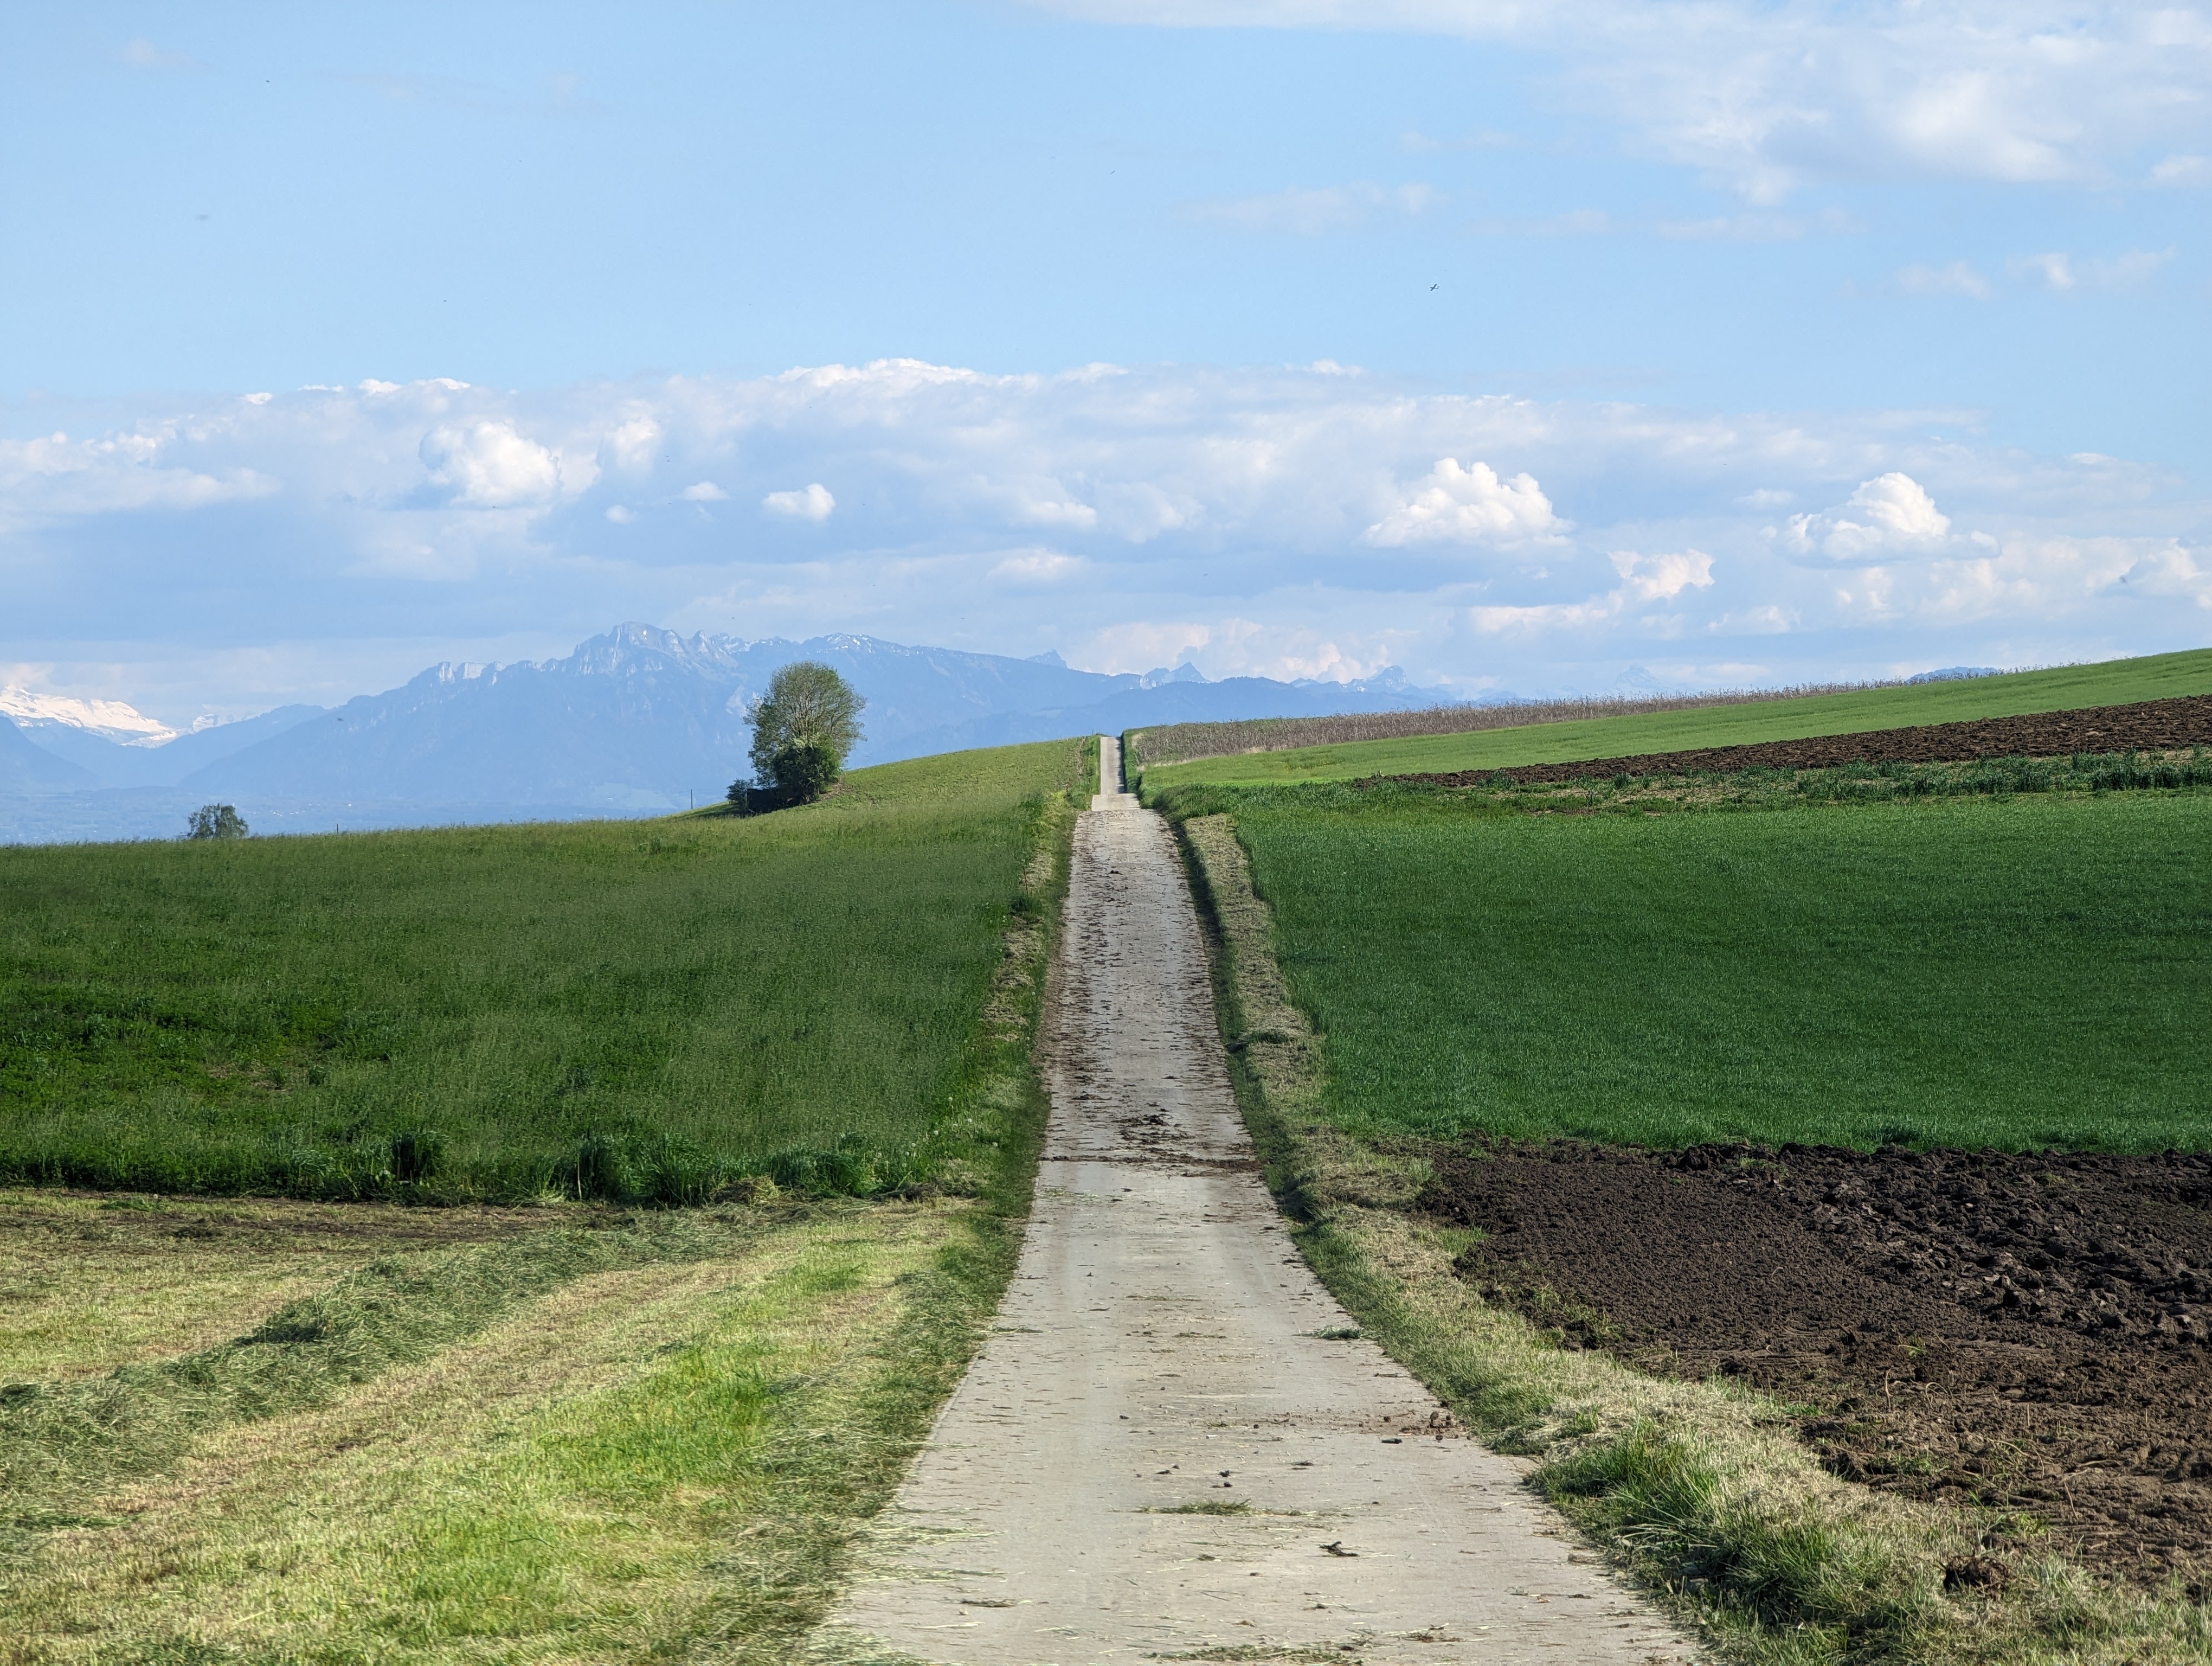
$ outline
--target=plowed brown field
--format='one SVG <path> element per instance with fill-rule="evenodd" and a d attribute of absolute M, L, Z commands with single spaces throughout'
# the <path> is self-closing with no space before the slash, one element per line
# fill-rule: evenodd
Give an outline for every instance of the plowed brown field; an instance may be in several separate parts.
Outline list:
<path fill-rule="evenodd" d="M 1802 739 L 1583 761 L 1539 763 L 1489 770 L 1395 775 L 1384 779 L 1456 787 L 1505 781 L 1537 783 L 1632 775 L 1725 773 L 1753 769 L 1826 768 L 1851 763 L 1964 762 L 1988 758 L 2167 750 L 2212 743 L 2212 696 L 2195 696 L 2110 707 L 1883 730 Z"/>
<path fill-rule="evenodd" d="M 1685 1376 L 1735 1375 L 1804 1407 L 1802 1433 L 1836 1472 L 1916 1498 L 1982 1505 L 2002 1517 L 1994 1543 L 2023 1545 L 2045 1526 L 2101 1569 L 2144 1578 L 2212 1566 L 2212 1155 L 2147 1157 L 1704 1146 L 1666 1152 L 1562 1143 L 1462 1148 L 1441 1154 L 1425 1207 L 1488 1235 L 1458 1262 L 1459 1274 L 1559 1332 L 1565 1346 L 1603 1347 L 1648 1368 Z"/>

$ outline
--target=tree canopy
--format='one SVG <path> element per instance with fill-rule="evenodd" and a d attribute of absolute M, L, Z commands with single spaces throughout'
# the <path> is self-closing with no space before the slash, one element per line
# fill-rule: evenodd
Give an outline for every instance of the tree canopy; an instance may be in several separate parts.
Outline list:
<path fill-rule="evenodd" d="M 818 797 L 841 774 L 844 759 L 862 736 L 858 716 L 866 702 L 833 667 L 817 661 L 795 661 L 775 672 L 767 693 L 750 703 L 747 714 L 755 730 L 750 756 L 757 779 L 795 803 Z"/>
<path fill-rule="evenodd" d="M 251 830 L 233 806 L 210 803 L 190 813 L 188 839 L 219 839 L 245 837 Z"/>

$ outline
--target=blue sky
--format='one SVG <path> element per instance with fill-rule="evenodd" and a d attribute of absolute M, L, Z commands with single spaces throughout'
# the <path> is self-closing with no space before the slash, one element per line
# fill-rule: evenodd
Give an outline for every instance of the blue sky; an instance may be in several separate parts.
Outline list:
<path fill-rule="evenodd" d="M 0 681 L 135 701 L 173 719 L 380 687 L 434 660 L 541 654 L 623 617 L 752 635 L 842 629 L 1130 669 L 1191 655 L 1206 672 L 1350 676 L 1388 663 L 1464 690 L 1604 688 L 1631 666 L 1697 685 L 2081 658 L 2202 644 L 2212 623 L 2205 445 L 2212 419 L 2212 13 L 2201 7 L 1653 3 L 1528 8 L 1473 0 L 1093 0 L 1066 4 L 568 7 L 71 6 L 15 19 L 0 100 Z"/>

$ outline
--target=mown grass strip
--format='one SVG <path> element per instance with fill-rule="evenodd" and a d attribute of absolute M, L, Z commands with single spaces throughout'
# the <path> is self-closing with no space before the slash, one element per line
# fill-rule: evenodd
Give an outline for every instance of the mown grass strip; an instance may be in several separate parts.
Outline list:
<path fill-rule="evenodd" d="M 545 1230 L 549 1218 L 542 1210 L 423 1210 L 380 1205 L 323 1205 L 263 1200 L 163 1200 L 143 1195 L 47 1192 L 18 1189 L 0 1191 L 0 1382 L 100 1376 L 121 1365 L 171 1358 L 207 1348 L 252 1329 L 287 1302 L 308 1295 L 381 1256 L 440 1249 Z"/>
<path fill-rule="evenodd" d="M 1417 1141 L 1349 1136 L 1328 1120 L 1323 1050 L 1282 976 L 1271 910 L 1253 891 L 1249 859 L 1228 818 L 1207 816 L 1181 824 L 1196 892 L 1215 940 L 1218 1000 L 1243 1111 L 1304 1255 L 1364 1329 L 1494 1446 L 1538 1458 L 1531 1481 L 1674 1614 L 1701 1628 L 1725 1658 L 1762 1666 L 1966 1666 L 1966 1663 L 2081 1666 L 2212 1659 L 2212 1608 L 2179 1581 L 2152 1591 L 2103 1586 L 2055 1554 L 2017 1568 L 2002 1590 L 1946 1590 L 1946 1572 L 1977 1558 L 1980 1523 L 1970 1514 L 1906 1504 L 1835 1479 L 1785 1433 L 1784 1409 L 1722 1384 L 1648 1378 L 1600 1353 L 1558 1349 L 1516 1313 L 1488 1306 L 1451 1271 L 1467 1237 L 1423 1220 L 1412 1206 L 1429 1172 Z"/>
<path fill-rule="evenodd" d="M 455 1345 L 323 1403 L 207 1434 L 159 1472 L 112 1481 L 88 1508 L 52 1522 L 43 1552 L 0 1572 L 0 1630 L 22 1640 L 21 1659 L 516 1661 L 697 1657 L 787 1661 L 838 1586 L 855 1523 L 880 1505 L 952 1380 L 996 1292 L 963 1272 L 994 1264 L 987 1207 L 962 1201 L 918 1205 L 826 1203 L 779 1209 L 725 1258 L 584 1274 Z"/>
<path fill-rule="evenodd" d="M 154 1470 L 179 1459 L 199 1436 L 236 1424 L 257 1422 L 321 1405 L 401 1365 L 421 1362 L 471 1336 L 526 1303 L 589 1273 L 728 1253 L 747 1227 L 745 1216 L 726 1211 L 712 1219 L 682 1213 L 609 1219 L 438 1254 L 386 1256 L 319 1292 L 286 1304 L 247 1334 L 175 1359 L 123 1366 L 100 1378 L 12 1383 L 0 1389 L 0 1504 L 33 1523 L 50 1512 L 44 1500 L 82 1493 L 116 1478 Z"/>

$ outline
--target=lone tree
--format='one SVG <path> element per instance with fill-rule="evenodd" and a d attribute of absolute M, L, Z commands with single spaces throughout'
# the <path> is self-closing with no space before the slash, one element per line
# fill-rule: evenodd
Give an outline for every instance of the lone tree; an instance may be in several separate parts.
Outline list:
<path fill-rule="evenodd" d="M 190 813 L 188 839 L 228 839 L 246 837 L 251 830 L 231 805 L 210 803 Z"/>
<path fill-rule="evenodd" d="M 797 661 L 781 667 L 773 675 L 767 695 L 752 700 L 746 711 L 755 732 L 750 755 L 757 779 L 780 805 L 804 804 L 818 799 L 841 775 L 845 757 L 862 735 L 858 715 L 866 702 L 833 667 L 817 661 Z M 731 788 L 732 800 L 744 803 L 740 784 Z"/>

